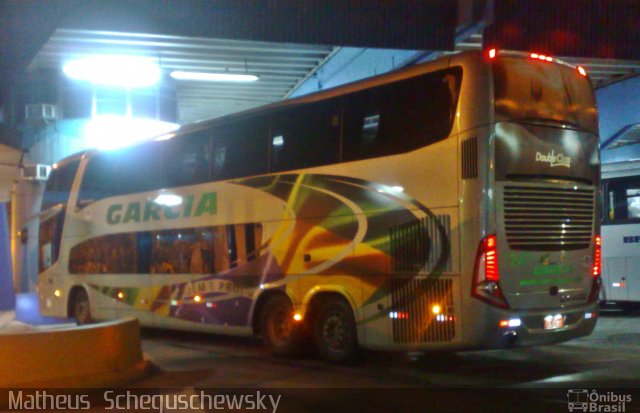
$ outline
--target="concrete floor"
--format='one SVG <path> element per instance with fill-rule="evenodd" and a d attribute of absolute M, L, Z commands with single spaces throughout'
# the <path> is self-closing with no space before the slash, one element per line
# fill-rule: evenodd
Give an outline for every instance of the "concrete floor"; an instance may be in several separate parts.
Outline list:
<path fill-rule="evenodd" d="M 437 411 L 567 411 L 567 390 L 572 389 L 606 389 L 633 394 L 637 403 L 627 403 L 624 411 L 640 411 L 640 315 L 611 312 L 602 315 L 592 336 L 557 345 L 540 347 L 410 357 L 406 355 L 367 352 L 357 367 L 330 366 L 312 355 L 297 359 L 272 358 L 257 340 L 146 329 L 143 333 L 143 349 L 156 367 L 154 373 L 135 387 L 172 388 L 188 392 L 198 388 L 271 389 L 287 396 L 284 411 L 402 411 L 428 406 Z"/>

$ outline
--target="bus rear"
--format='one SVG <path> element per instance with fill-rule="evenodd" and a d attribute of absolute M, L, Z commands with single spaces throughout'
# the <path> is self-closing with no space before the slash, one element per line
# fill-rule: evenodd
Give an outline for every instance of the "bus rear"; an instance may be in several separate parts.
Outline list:
<path fill-rule="evenodd" d="M 589 334 L 595 326 L 596 306 L 600 282 L 599 189 L 599 145 L 596 108 L 591 84 L 583 69 L 556 62 L 553 58 L 537 54 L 503 54 L 492 52 L 488 58 L 492 76 L 494 117 L 489 137 L 485 144 L 489 154 L 481 196 L 485 198 L 485 218 L 474 264 L 471 294 L 476 299 L 471 311 L 484 314 L 487 327 L 476 339 L 493 347 L 514 344 L 528 345 L 558 342 Z M 482 311 L 477 311 L 478 302 L 486 303 Z"/>

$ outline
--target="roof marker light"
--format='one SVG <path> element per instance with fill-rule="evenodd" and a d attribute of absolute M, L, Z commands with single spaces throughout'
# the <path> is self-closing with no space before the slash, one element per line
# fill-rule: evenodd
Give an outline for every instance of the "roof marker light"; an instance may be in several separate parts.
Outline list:
<path fill-rule="evenodd" d="M 548 56 L 543 54 L 535 53 L 531 53 L 530 56 L 533 59 L 535 59 L 543 61 L 552 62 L 553 60 L 554 59 L 550 56 Z"/>

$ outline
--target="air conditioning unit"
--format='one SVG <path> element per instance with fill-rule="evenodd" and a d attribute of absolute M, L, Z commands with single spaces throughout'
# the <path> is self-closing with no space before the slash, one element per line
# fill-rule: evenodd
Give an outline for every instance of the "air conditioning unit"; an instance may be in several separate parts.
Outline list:
<path fill-rule="evenodd" d="M 25 165 L 22 169 L 22 178 L 27 180 L 40 181 L 46 181 L 48 178 L 52 168 L 48 165 L 40 164 L 32 164 L 30 165 Z"/>
<path fill-rule="evenodd" d="M 30 104 L 26 105 L 25 114 L 25 119 L 33 121 L 48 121 L 56 119 L 56 106 L 51 104 Z"/>

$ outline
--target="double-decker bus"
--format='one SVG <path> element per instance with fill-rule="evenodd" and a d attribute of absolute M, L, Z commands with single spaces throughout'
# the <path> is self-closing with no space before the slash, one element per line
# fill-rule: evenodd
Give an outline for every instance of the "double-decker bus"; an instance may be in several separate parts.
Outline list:
<path fill-rule="evenodd" d="M 606 163 L 602 163 L 602 186 L 604 202 L 602 228 L 603 244 L 602 248 L 603 260 L 603 288 L 601 294 L 601 301 L 606 306 L 613 305 L 627 311 L 640 308 L 640 161 L 636 160 Z"/>
<path fill-rule="evenodd" d="M 45 190 L 39 235 L 39 295 L 43 314 L 75 317 L 79 323 L 135 315 L 143 325 L 239 335 L 259 334 L 276 355 L 293 353 L 300 342 L 313 342 L 323 358 L 336 363 L 351 361 L 359 348 L 406 351 L 475 349 L 559 342 L 591 333 L 595 325 L 600 276 L 598 125 L 592 88 L 585 71 L 540 54 L 498 52 L 458 54 L 319 93 L 188 126 L 152 142 L 113 152 L 89 152 L 63 161 L 54 170 Z"/>

